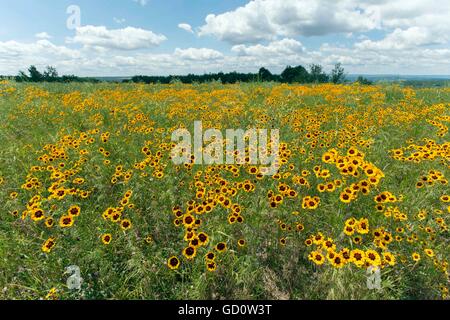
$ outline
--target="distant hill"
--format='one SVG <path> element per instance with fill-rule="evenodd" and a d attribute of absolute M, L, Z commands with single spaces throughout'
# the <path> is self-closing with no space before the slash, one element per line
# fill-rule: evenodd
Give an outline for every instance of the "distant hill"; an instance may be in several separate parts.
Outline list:
<path fill-rule="evenodd" d="M 348 74 L 347 79 L 351 81 L 355 81 L 358 76 L 362 76 L 367 79 L 375 82 L 378 81 L 402 81 L 413 80 L 420 81 L 443 80 L 450 80 L 450 75 L 412 75 L 380 74 Z"/>
<path fill-rule="evenodd" d="M 124 80 L 131 80 L 132 77 L 125 77 L 115 76 L 111 76 L 109 77 L 92 77 L 94 78 L 101 81 L 108 82 L 122 82 Z"/>
<path fill-rule="evenodd" d="M 346 79 L 352 82 L 356 80 L 358 76 L 362 76 L 367 79 L 374 82 L 381 81 L 393 82 L 398 81 L 412 81 L 410 80 L 419 81 L 430 81 L 437 80 L 441 81 L 444 80 L 450 81 L 450 75 L 416 75 L 382 74 L 347 74 Z M 114 76 L 106 77 L 99 76 L 97 77 L 91 77 L 101 81 L 110 82 L 121 82 L 124 80 L 129 80 L 133 77 Z"/>
<path fill-rule="evenodd" d="M 412 75 L 390 74 L 347 74 L 346 79 L 351 82 L 353 82 L 360 76 L 361 76 L 373 82 L 398 82 L 406 85 L 422 87 L 431 86 L 448 86 L 450 83 L 450 75 Z M 104 82 L 122 82 L 125 80 L 131 80 L 133 77 L 119 76 L 98 76 L 89 78 L 94 79 Z M 0 74 L 0 79 L 13 79 L 15 76 L 1 76 Z"/>

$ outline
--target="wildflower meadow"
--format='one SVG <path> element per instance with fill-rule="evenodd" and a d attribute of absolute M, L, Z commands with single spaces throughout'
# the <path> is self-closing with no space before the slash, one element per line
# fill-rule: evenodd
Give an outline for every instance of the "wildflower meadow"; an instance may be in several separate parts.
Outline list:
<path fill-rule="evenodd" d="M 0 83 L 0 198 L 0 298 L 5 299 L 382 299 L 448 299 L 449 282 L 450 152 L 450 88 L 413 88 L 392 84 L 294 84 L 260 83 L 222 84 L 215 82 L 202 84 L 62 83 L 19 83 L 5 80 Z M 275 172 L 268 172 L 259 161 L 251 161 L 250 154 L 260 155 L 261 148 L 255 148 L 245 137 L 244 153 L 235 151 L 225 133 L 230 129 L 266 129 L 268 142 L 263 151 L 275 151 Z M 204 132 L 210 128 L 223 135 L 215 162 L 196 161 L 208 152 L 211 142 L 205 136 L 183 149 L 187 161 L 175 163 L 173 131 L 180 130 L 194 134 L 194 124 L 201 121 Z M 279 142 L 270 141 L 270 133 L 277 129 Z"/>

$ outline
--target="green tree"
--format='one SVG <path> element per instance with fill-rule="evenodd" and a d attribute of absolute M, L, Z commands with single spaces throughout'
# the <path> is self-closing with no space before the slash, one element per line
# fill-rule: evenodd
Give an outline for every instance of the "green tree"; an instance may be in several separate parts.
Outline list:
<path fill-rule="evenodd" d="M 345 71 L 341 64 L 342 63 L 339 63 L 335 64 L 334 68 L 331 72 L 331 81 L 336 84 L 343 83 L 346 81 L 346 76 Z"/>
<path fill-rule="evenodd" d="M 258 80 L 261 81 L 271 81 L 273 80 L 273 76 L 271 72 L 267 69 L 263 67 L 262 66 L 259 70 L 258 75 Z"/>
<path fill-rule="evenodd" d="M 43 74 L 43 79 L 46 81 L 50 82 L 58 80 L 58 74 L 57 69 L 51 66 L 47 66 L 46 69 Z"/>
<path fill-rule="evenodd" d="M 358 76 L 358 77 L 355 82 L 357 82 L 364 85 L 372 85 L 373 83 L 373 82 L 362 76 Z"/>
<path fill-rule="evenodd" d="M 18 75 L 15 77 L 15 81 L 20 82 L 28 82 L 30 80 L 26 73 L 23 71 L 19 71 Z"/>
<path fill-rule="evenodd" d="M 29 74 L 29 78 L 31 82 L 39 82 L 43 80 L 43 76 L 37 69 L 34 65 L 31 65 L 28 69 Z"/>
<path fill-rule="evenodd" d="M 303 66 L 300 65 L 295 67 L 287 66 L 285 69 L 281 74 L 281 78 L 283 82 L 290 83 L 296 82 L 301 83 L 305 83 L 309 82 L 309 80 L 310 76 L 308 72 Z"/>
<path fill-rule="evenodd" d="M 329 78 L 327 74 L 323 71 L 323 67 L 321 65 L 317 64 L 311 64 L 310 67 L 310 82 L 317 83 L 324 83 L 329 81 Z"/>

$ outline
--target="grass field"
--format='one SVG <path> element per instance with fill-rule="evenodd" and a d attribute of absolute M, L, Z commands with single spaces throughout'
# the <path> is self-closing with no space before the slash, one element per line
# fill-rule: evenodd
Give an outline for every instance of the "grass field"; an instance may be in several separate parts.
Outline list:
<path fill-rule="evenodd" d="M 4 81 L 0 83 L 0 133 L 2 139 L 0 173 L 0 299 L 448 299 L 450 238 L 448 228 L 450 213 L 450 146 L 448 130 L 450 119 L 450 88 L 414 89 L 397 86 L 322 85 L 312 86 L 268 84 L 137 85 L 133 84 L 20 84 Z M 205 128 L 280 128 L 281 168 L 274 176 L 261 176 L 258 167 L 247 165 L 174 165 L 170 158 L 172 130 L 181 126 L 191 129 L 199 119 Z M 80 267 L 81 290 L 69 289 L 67 280 L 75 276 L 65 270 L 70 266 Z M 380 270 L 381 289 L 371 289 L 367 286 L 368 270 Z"/>

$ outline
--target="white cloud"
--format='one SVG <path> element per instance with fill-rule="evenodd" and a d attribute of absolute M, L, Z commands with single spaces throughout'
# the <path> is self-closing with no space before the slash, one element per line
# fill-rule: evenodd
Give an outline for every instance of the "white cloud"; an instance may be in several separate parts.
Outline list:
<path fill-rule="evenodd" d="M 212 48 L 179 48 L 167 53 L 154 53 L 149 50 L 165 41 L 166 37 L 148 30 L 130 27 L 112 30 L 99 26 L 85 26 L 77 29 L 73 37 L 64 45 L 52 43 L 45 32 L 36 34 L 36 41 L 28 43 L 14 41 L 0 42 L 0 72 L 13 74 L 31 64 L 39 66 L 54 65 L 61 74 L 69 73 L 85 75 L 181 74 L 226 71 L 256 72 L 262 65 L 275 73 L 281 72 L 288 65 L 320 63 L 328 70 L 337 62 L 342 62 L 349 73 L 444 74 L 450 69 L 450 0 L 435 0 L 432 4 L 425 0 L 267 0 L 253 0 L 231 11 L 207 16 L 205 24 L 198 29 L 182 22 L 177 27 L 192 33 L 198 30 L 201 36 L 210 35 L 232 44 L 230 52 L 221 52 Z M 321 35 L 328 35 L 325 40 L 330 43 L 317 48 L 315 44 L 322 40 Z M 329 35 L 340 34 L 336 41 Z M 312 43 L 307 37 L 317 35 Z M 117 24 L 123 20 L 115 18 Z"/>
<path fill-rule="evenodd" d="M 412 50 L 405 46 L 396 46 L 386 51 L 380 44 L 369 46 L 358 43 L 351 47 L 340 47 L 329 45 L 324 45 L 317 51 L 310 53 L 315 59 L 326 66 L 330 66 L 337 62 L 342 62 L 346 68 L 354 72 L 360 73 L 387 74 L 449 74 L 444 70 L 450 70 L 450 48 L 435 48 L 417 47 Z"/>
<path fill-rule="evenodd" d="M 7 74 L 16 74 L 18 70 L 23 70 L 33 63 L 41 70 L 47 65 L 52 65 L 57 68 L 60 74 L 75 74 L 81 76 L 102 76 L 148 74 L 159 75 L 197 73 L 225 71 L 256 72 L 262 65 L 275 73 L 279 73 L 288 65 L 296 65 L 301 64 L 306 66 L 312 63 L 320 63 L 329 71 L 335 62 L 342 62 L 347 72 L 378 73 L 441 74 L 445 70 L 450 70 L 450 48 L 420 48 L 416 50 L 371 50 L 363 48 L 327 45 L 323 45 L 320 49 L 311 51 L 302 48 L 301 44 L 291 39 L 283 39 L 264 46 L 245 46 L 235 50 L 230 54 L 225 54 L 209 48 L 177 48 L 171 53 L 153 53 L 146 51 L 124 51 L 112 54 L 111 50 L 103 49 L 98 51 L 81 49 L 71 49 L 65 46 L 56 45 L 47 40 L 40 40 L 30 43 L 23 43 L 14 41 L 0 42 L 0 70 Z"/>
<path fill-rule="evenodd" d="M 178 26 L 179 28 L 191 33 L 195 33 L 194 32 L 192 29 L 191 25 L 190 25 L 186 23 L 182 23 L 178 24 Z"/>
<path fill-rule="evenodd" d="M 295 0 L 253 0 L 244 6 L 232 11 L 217 15 L 211 14 L 206 17 L 206 24 L 200 27 L 199 35 L 212 35 L 222 40 L 235 44 L 257 42 L 264 40 L 272 40 L 279 36 L 285 37 L 302 35 L 307 36 L 325 35 L 332 33 L 345 33 L 357 31 L 367 31 L 376 28 L 379 22 L 377 12 L 370 8 L 366 10 L 360 7 L 356 1 L 348 0 L 335 1 L 323 0 L 305 0 L 301 1 Z"/>
<path fill-rule="evenodd" d="M 46 32 L 41 32 L 36 34 L 35 33 L 35 37 L 39 39 L 51 39 L 51 36 Z"/>
<path fill-rule="evenodd" d="M 441 44 L 446 42 L 444 38 L 432 33 L 427 29 L 419 27 L 410 27 L 410 28 L 403 30 L 396 28 L 393 32 L 388 34 L 383 40 L 375 41 L 368 39 L 355 44 L 356 48 L 372 50 L 399 50 L 415 48 L 421 46 L 435 44 Z"/>
<path fill-rule="evenodd" d="M 70 49 L 64 46 L 58 46 L 46 39 L 42 39 L 29 43 L 24 43 L 13 41 L 0 42 L 0 69 L 2 73 L 15 74 L 20 70 L 24 70 L 30 65 L 35 65 L 41 68 L 41 69 L 48 65 L 60 65 L 63 63 L 69 63 L 72 69 L 70 73 L 76 73 L 76 62 L 82 57 L 82 53 L 77 50 Z"/>
<path fill-rule="evenodd" d="M 200 27 L 199 35 L 203 36 L 210 35 L 233 44 L 255 43 L 287 37 L 306 36 L 318 36 L 330 34 L 352 34 L 376 30 L 384 30 L 391 33 L 397 28 L 407 33 L 417 32 L 419 30 L 408 30 L 413 27 L 420 28 L 420 33 L 416 34 L 421 37 L 426 33 L 449 40 L 447 35 L 450 34 L 450 0 L 436 0 L 431 3 L 425 0 L 337 0 L 333 1 L 325 0 L 253 0 L 245 5 L 221 14 L 210 14 L 206 16 L 204 25 Z"/>
<path fill-rule="evenodd" d="M 176 48 L 174 52 L 174 55 L 181 58 L 189 60 L 196 60 L 200 61 L 207 60 L 215 60 L 223 58 L 223 54 L 215 50 L 207 48 L 190 48 L 184 49 Z"/>
<path fill-rule="evenodd" d="M 142 6 L 146 6 L 148 4 L 148 0 L 132 0 L 137 3 L 138 3 Z"/>
<path fill-rule="evenodd" d="M 245 5 L 221 14 L 211 14 L 206 16 L 204 25 L 199 28 L 199 36 L 210 35 L 234 45 L 231 50 L 238 55 L 242 66 L 248 66 L 252 64 L 273 65 L 275 69 L 292 61 L 296 64 L 320 63 L 329 69 L 335 62 L 341 62 L 355 72 L 386 73 L 448 73 L 450 65 L 449 57 L 450 45 L 450 0 L 436 0 L 431 3 L 425 0 L 338 0 L 334 1 L 322 0 L 252 0 Z M 304 37 L 330 35 L 340 34 L 354 44 L 347 45 L 325 44 L 318 50 L 307 50 L 295 39 L 300 36 Z M 377 38 L 381 35 L 382 39 L 373 39 L 373 33 L 369 31 L 376 31 Z M 306 38 L 303 43 L 309 43 Z"/>
<path fill-rule="evenodd" d="M 382 0 L 376 1 L 366 0 L 361 2 L 361 5 L 367 10 L 376 12 L 379 17 L 381 27 L 385 29 L 406 28 L 413 26 L 446 28 L 448 30 L 449 26 L 448 22 L 450 13 L 450 2 L 446 0 L 434 0 L 432 3 L 426 0 L 398 0 L 394 1 L 388 0 Z"/>
<path fill-rule="evenodd" d="M 122 24 L 126 22 L 126 19 L 122 18 L 113 17 L 114 22 L 118 24 Z"/>
<path fill-rule="evenodd" d="M 64 46 L 58 46 L 49 41 L 50 40 L 42 39 L 32 43 L 24 43 L 13 41 L 0 42 L 0 57 L 15 57 L 19 59 L 21 58 L 34 57 L 38 57 L 47 55 L 52 57 L 67 58 L 76 58 L 80 56 L 80 54 L 77 50 L 73 50 L 68 48 Z"/>
<path fill-rule="evenodd" d="M 151 31 L 142 29 L 140 28 L 128 27 L 121 29 L 110 30 L 103 26 L 93 26 L 89 25 L 76 28 L 76 35 L 67 41 L 70 43 L 76 43 L 81 44 L 87 47 L 96 47 L 123 50 L 131 50 L 154 47 L 158 45 L 167 39 L 164 35 L 156 34 Z"/>
<path fill-rule="evenodd" d="M 281 40 L 270 42 L 267 46 L 259 44 L 251 46 L 241 45 L 236 45 L 232 47 L 232 51 L 240 55 L 253 56 L 286 56 L 300 53 L 306 51 L 301 42 L 293 39 L 286 38 Z"/>

